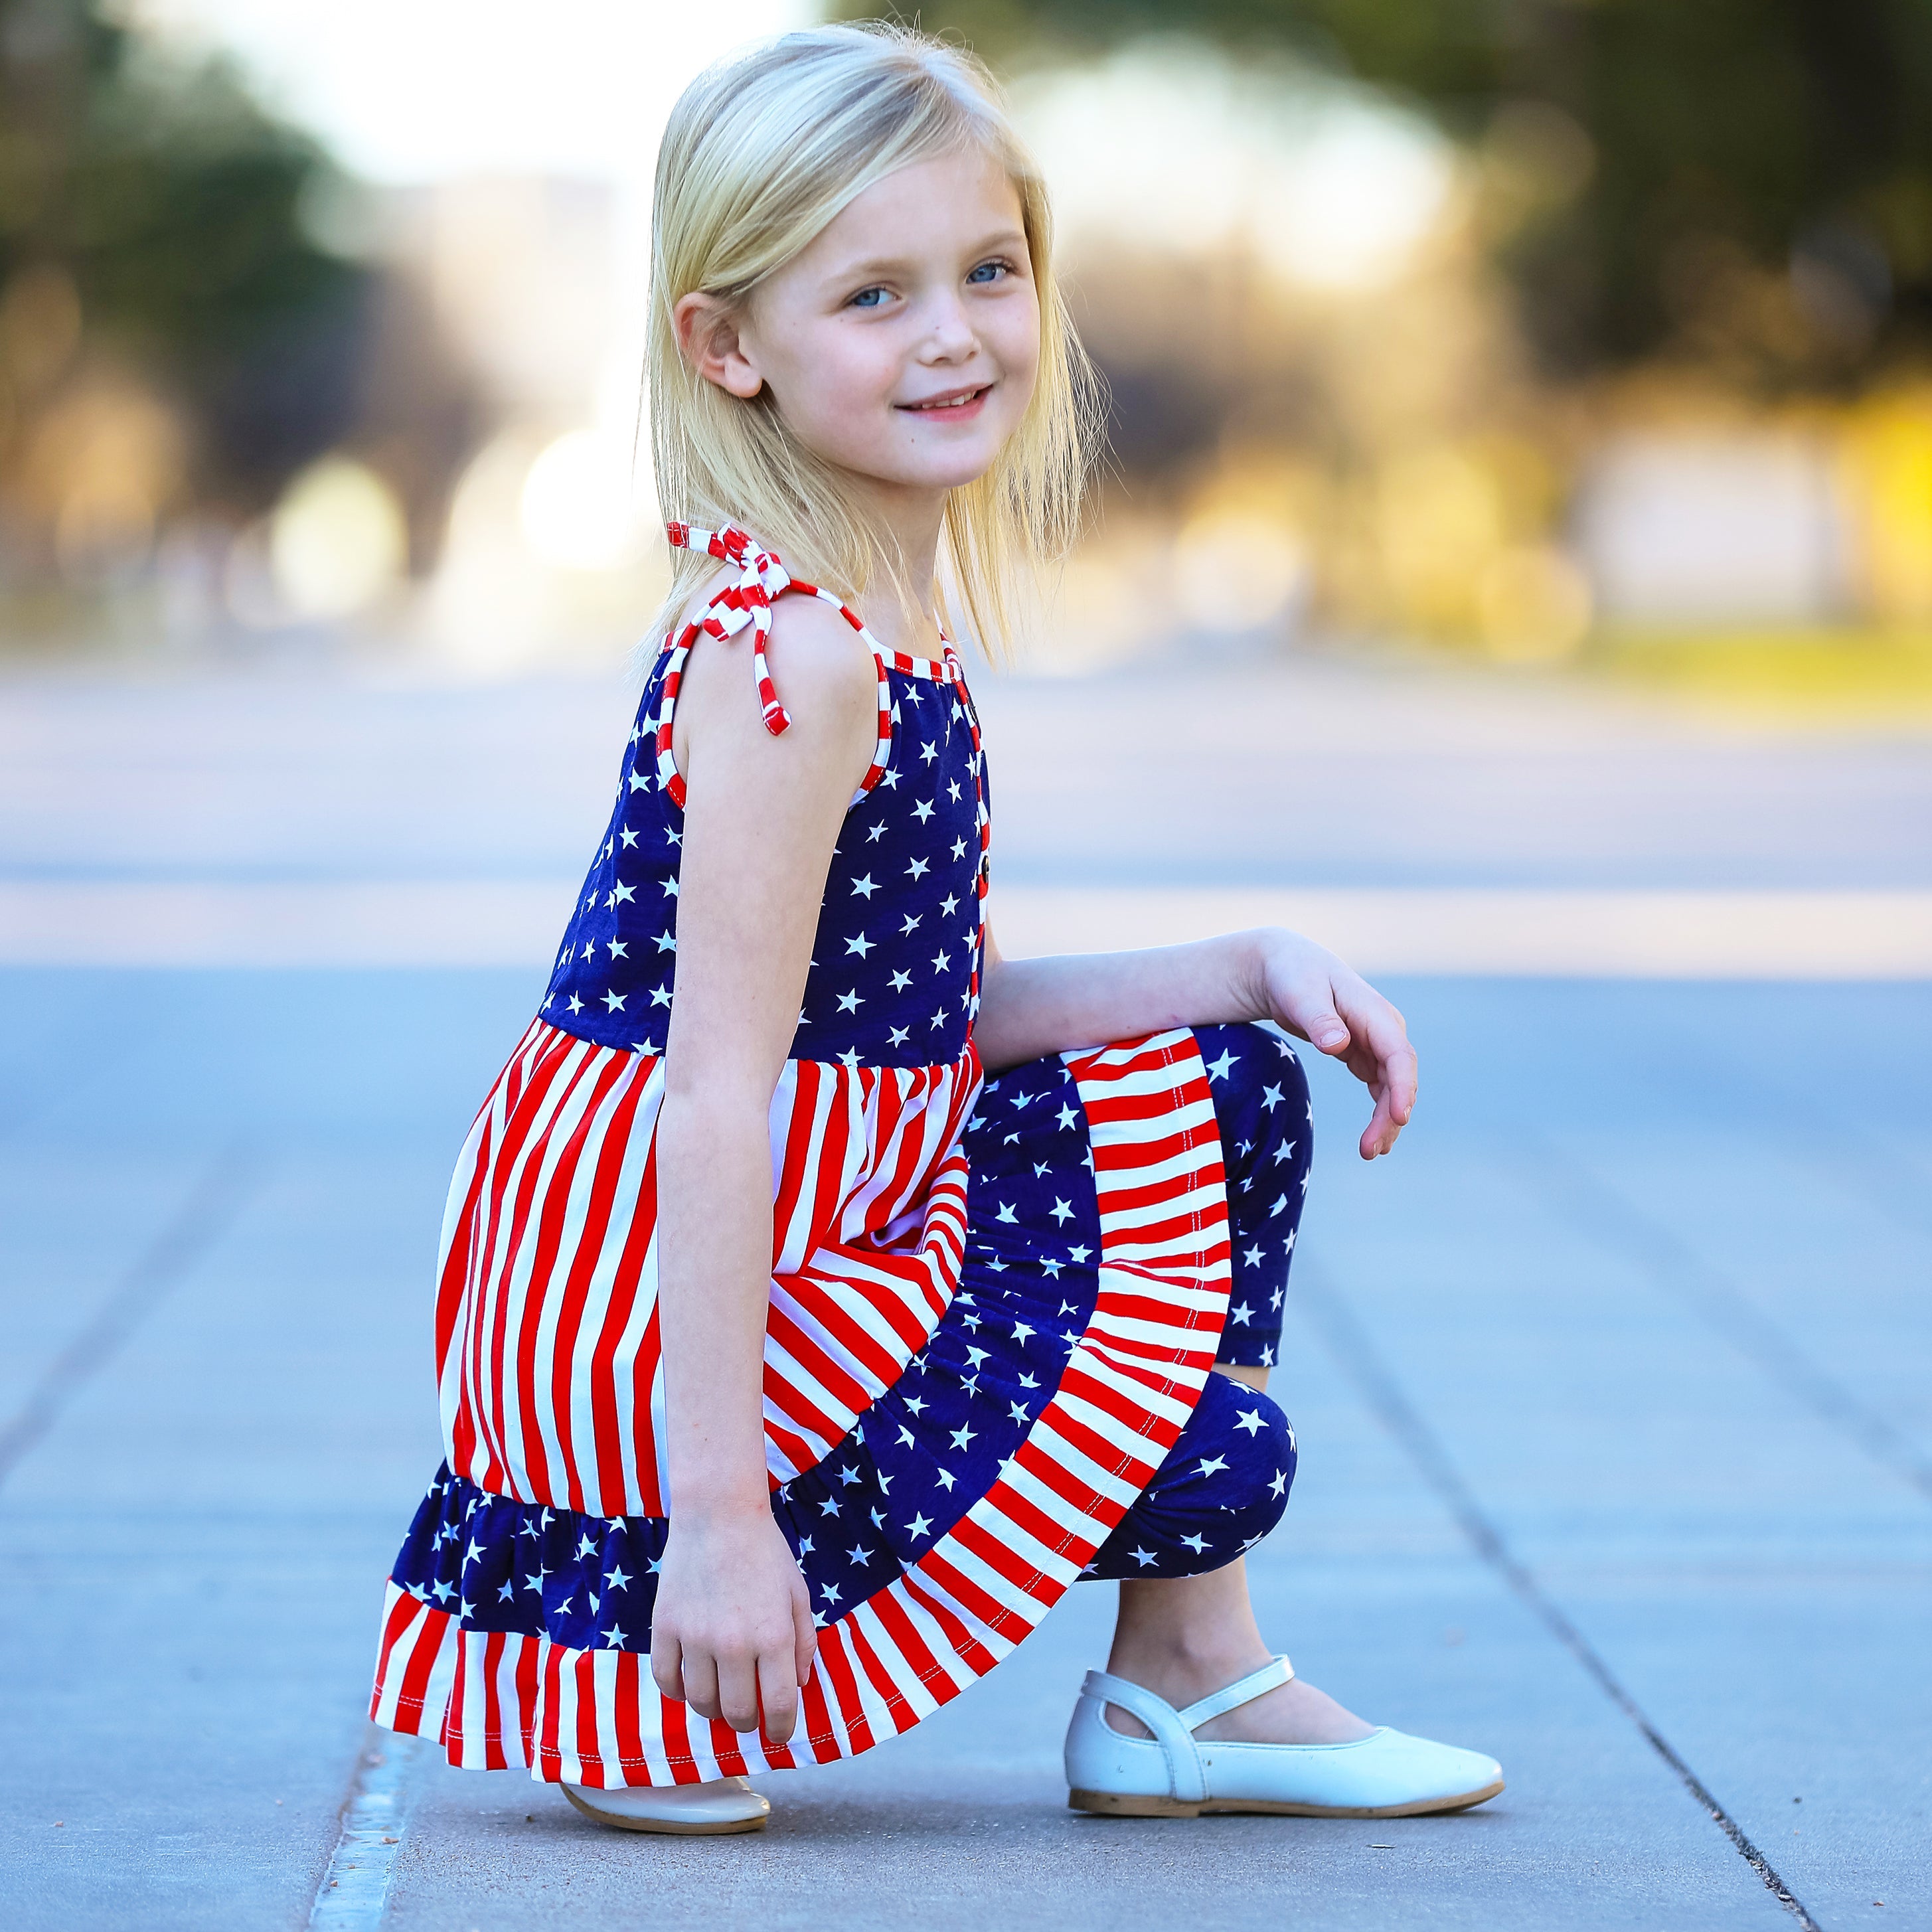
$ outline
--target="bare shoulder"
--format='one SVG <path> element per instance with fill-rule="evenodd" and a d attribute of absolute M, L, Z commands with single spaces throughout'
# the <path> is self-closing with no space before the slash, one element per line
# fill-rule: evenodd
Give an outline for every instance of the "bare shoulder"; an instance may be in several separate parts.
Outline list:
<path fill-rule="evenodd" d="M 816 598 L 792 594 L 773 602 L 766 656 L 772 682 L 793 728 L 776 740 L 761 725 L 759 694 L 752 668 L 752 639 L 748 627 L 727 640 L 700 636 L 693 646 L 676 709 L 673 759 L 687 771 L 701 740 L 706 746 L 736 746 L 740 754 L 759 761 L 776 754 L 788 765 L 801 754 L 830 760 L 830 769 L 844 775 L 848 765 L 855 784 L 872 757 L 877 725 L 877 676 L 869 648 L 836 607 Z"/>
<path fill-rule="evenodd" d="M 838 716 L 870 718 L 877 709 L 877 675 L 870 649 L 838 608 L 818 598 L 793 594 L 778 598 L 772 607 L 772 630 L 766 653 L 774 682 L 788 710 L 819 708 Z"/>

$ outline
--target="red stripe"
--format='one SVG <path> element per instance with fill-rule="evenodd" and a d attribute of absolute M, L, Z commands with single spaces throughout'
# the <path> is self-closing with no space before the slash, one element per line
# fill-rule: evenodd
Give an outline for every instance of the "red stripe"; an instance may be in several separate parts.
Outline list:
<path fill-rule="evenodd" d="M 562 1664 L 564 1654 L 562 1648 L 552 1644 L 547 1649 L 543 1664 L 544 1690 L 542 1725 L 535 1761 L 551 1782 L 561 1780 L 561 1762 L 558 1744 Z"/>
<path fill-rule="evenodd" d="M 577 1139 L 580 1141 L 594 1130 L 599 1142 L 584 1218 L 562 1285 L 555 1334 L 551 1345 L 550 1402 L 566 1480 L 566 1495 L 570 1508 L 580 1512 L 590 1507 L 586 1496 L 602 1497 L 602 1472 L 593 1465 L 588 1484 L 576 1457 L 571 1393 L 576 1376 L 575 1348 L 589 1299 L 591 1280 L 604 1255 L 632 1123 L 646 1084 L 635 1076 L 635 1064 L 613 1060 L 608 1081 L 601 1079 Z M 600 1120 L 610 1090 L 620 1081 L 626 1082 L 605 1120 Z M 592 1355 L 610 1335 L 608 1308 Z M 597 1447 L 593 1421 L 592 1457 Z M 560 1198 L 567 1212 L 567 1195 Z"/>
<path fill-rule="evenodd" d="M 447 1614 L 425 1604 L 413 1648 L 409 1656 L 397 1700 L 399 1716 L 404 1709 L 423 1715 L 430 1675 L 440 1657 L 441 1645 L 447 1634 L 450 1620 Z M 400 1727 L 420 1733 L 420 1721 Z"/>
<path fill-rule="evenodd" d="M 522 1298 L 516 1344 L 514 1402 L 519 1420 L 525 1480 L 535 1495 L 548 1497 L 557 1493 L 551 1482 L 548 1451 L 543 1438 L 538 1352 L 550 1288 L 578 1164 L 606 1095 L 622 1069 L 623 1057 L 607 1053 L 586 1063 L 590 1074 L 590 1094 L 575 1124 L 560 1144 L 546 1137 L 556 1157 L 550 1163 L 542 1204 L 538 1214 L 526 1291 Z M 573 1082 L 565 1104 L 575 1098 L 576 1081 Z M 506 1266 L 502 1276 L 507 1283 L 512 1272 Z M 535 1185 L 535 1162 L 529 1180 Z"/>
<path fill-rule="evenodd" d="M 1056 1599 L 1060 1586 L 994 1534 L 992 1526 L 976 1512 L 962 1519 L 952 1532 L 950 1540 L 976 1557 L 990 1569 L 1029 1596 L 1039 1598 L 1045 1606 Z M 996 1482 L 984 1500 L 986 1507 L 1004 1517 L 1009 1517 L 1009 1490 L 1003 1480 Z"/>
<path fill-rule="evenodd" d="M 856 1244 L 828 1244 L 814 1252 L 813 1268 L 787 1278 L 787 1284 L 803 1312 L 814 1316 L 838 1347 L 878 1386 L 889 1385 L 901 1372 L 905 1357 L 922 1346 L 931 1334 L 931 1317 L 942 1304 L 932 1292 L 930 1267 L 922 1252 L 904 1256 Z M 863 1310 L 884 1323 L 901 1346 L 896 1352 L 882 1342 L 863 1321 L 851 1300 L 854 1288 L 864 1297 Z M 880 1274 L 889 1278 L 886 1285 L 863 1278 Z M 847 1263 L 849 1272 L 839 1272 L 840 1262 Z"/>
<path fill-rule="evenodd" d="M 634 1512 L 613 1508 L 612 1514 L 633 1513 L 661 1516 L 668 1514 L 660 1490 L 652 1408 L 652 1394 L 662 1352 L 658 1309 L 655 1299 L 632 1374 L 633 1453 L 638 1507 Z M 614 1500 L 607 1492 L 606 1507 Z"/>
<path fill-rule="evenodd" d="M 1052 1408 L 1053 1428 L 1091 1462 L 1116 1479 L 1143 1486 L 1164 1451 L 1159 1450 L 1152 1437 L 1145 1438 L 1150 1446 L 1147 1456 L 1131 1456 L 1114 1443 L 1058 1406 L 1058 1399 Z M 1103 1393 L 1088 1377 L 1082 1377 L 1082 1388 L 1068 1390 L 1064 1382 L 1061 1386 L 1064 1393 L 1093 1396 Z"/>
<path fill-rule="evenodd" d="M 477 1135 L 464 1204 L 455 1222 L 455 1237 L 439 1274 L 434 1332 L 434 1358 L 440 1374 L 448 1359 L 470 1274 L 477 1214 L 490 1162 L 493 1141 L 490 1121 L 485 1118 Z"/>
<path fill-rule="evenodd" d="M 659 1697 L 661 1724 L 667 1759 L 675 1783 L 688 1784 L 704 1781 L 692 1756 L 688 1724 L 687 1707 L 681 1700 Z"/>
<path fill-rule="evenodd" d="M 1025 1473 L 1086 1516 L 1090 1516 L 1100 1500 L 1090 1485 L 1066 1467 L 1045 1448 L 1034 1434 L 1030 1434 L 1015 1453 L 1014 1462 Z M 1065 1418 L 1056 1411 L 1052 1424 L 1055 1432 L 1066 1437 L 1075 1448 Z"/>
<path fill-rule="evenodd" d="M 1200 1165 L 1220 1170 L 1218 1148 L 1211 1156 L 1197 1153 L 1218 1138 L 1211 1124 L 1177 1130 L 1156 1138 L 1148 1138 L 1126 1142 L 1103 1140 L 1096 1147 L 1096 1182 L 1108 1203 L 1118 1198 L 1128 1202 L 1150 1195 L 1158 1198 L 1161 1190 L 1185 1186 L 1187 1178 L 1198 1170 L 1193 1162 L 1176 1173 L 1162 1174 L 1147 1172 L 1147 1178 L 1136 1183 L 1129 1177 L 1164 1163 L 1181 1162 L 1193 1155 Z"/>
<path fill-rule="evenodd" d="M 885 1702 L 893 1718 L 895 1730 L 902 1730 L 914 1714 L 905 1696 L 878 1654 L 856 1617 L 847 1620 L 843 1628 L 850 1635 L 853 1648 L 869 1683 Z"/>
<path fill-rule="evenodd" d="M 989 1630 L 1016 1643 L 1034 1627 L 960 1571 L 941 1552 L 941 1546 L 936 1546 L 920 1560 L 920 1568 Z"/>
<path fill-rule="evenodd" d="M 880 1592 L 870 1601 L 870 1606 L 922 1684 L 938 1702 L 945 1703 L 958 1694 L 960 1686 L 938 1661 L 893 1588 Z"/>
<path fill-rule="evenodd" d="M 499 1083 L 503 1112 L 501 1133 L 488 1172 L 490 1186 L 476 1210 L 480 1224 L 465 1287 L 471 1299 L 466 1347 L 458 1364 L 458 1423 L 455 1438 L 469 1442 L 468 1455 L 460 1466 L 465 1473 L 490 1486 L 501 1483 L 503 1473 L 500 1442 L 492 1426 L 490 1402 L 484 1393 L 482 1363 L 487 1328 L 482 1318 L 487 1302 L 491 1253 L 504 1190 L 527 1130 L 528 1117 L 521 1112 L 526 1090 L 554 1064 L 547 1039 L 528 1058 L 518 1058 L 509 1076 Z M 480 1469 L 475 1459 L 479 1444 L 484 1455 Z"/>
<path fill-rule="evenodd" d="M 788 1352 L 826 1392 L 854 1415 L 872 1399 L 872 1392 L 860 1383 L 775 1300 L 769 1310 L 767 1334 Z M 839 1322 L 842 1312 L 821 1293 L 812 1298 L 821 1306 L 813 1310 L 830 1328 L 836 1324 L 851 1330 L 852 1324 Z M 878 1379 L 883 1384 L 897 1373 L 897 1364 L 880 1354 L 878 1358 Z M 786 1284 L 800 1300 L 800 1290 L 816 1286 L 804 1276 L 791 1276 Z M 766 1372 L 767 1391 L 776 1395 L 772 1384 L 777 1372 L 768 1365 Z M 850 1340 L 862 1344 L 867 1339 L 854 1330 Z"/>
<path fill-rule="evenodd" d="M 512 1280 L 542 1164 L 540 1149 L 524 1161 L 525 1144 L 551 1113 L 550 1091 L 560 1072 L 566 1075 L 558 1105 L 564 1105 L 590 1065 L 592 1056 L 570 1036 L 558 1033 L 546 1048 L 514 1114 L 507 1119 L 482 1252 L 485 1282 L 494 1289 L 494 1310 L 487 1329 L 479 1322 L 472 1347 L 474 1394 L 488 1457 L 484 1470 L 475 1478 L 481 1486 L 530 1499 L 511 1479 L 508 1447 L 505 1432 L 506 1375 Z M 501 1227 L 505 1196 L 520 1160 L 523 1164 L 506 1229 Z"/>
<path fill-rule="evenodd" d="M 801 1472 L 812 1466 L 819 1458 L 819 1452 L 814 1444 L 803 1438 L 772 1423 L 768 1415 L 766 1422 L 766 1442 L 778 1450 L 784 1464 L 795 1472 Z M 777 1480 L 775 1476 L 770 1479 L 776 1487 Z"/>
<path fill-rule="evenodd" d="M 812 1237 L 834 1227 L 841 1196 L 846 1184 L 845 1155 L 850 1138 L 850 1117 L 843 1084 L 835 1078 L 829 1082 L 829 1103 L 823 1111 L 823 1125 L 812 1158 L 814 1186 L 810 1228 Z"/>
<path fill-rule="evenodd" d="M 825 1762 L 836 1760 L 842 1754 L 826 1696 L 823 1674 L 815 1666 L 801 1690 L 801 1702 L 806 1730 L 805 1743 L 815 1762 Z"/>
<path fill-rule="evenodd" d="M 1129 1293 L 1124 1288 L 1117 1293 L 1110 1292 L 1096 1306 L 1096 1314 L 1114 1322 L 1138 1320 L 1173 1328 L 1176 1324 L 1187 1324 L 1191 1316 L 1209 1319 L 1208 1310 L 1185 1310 L 1172 1299 Z M 1154 1351 L 1159 1345 L 1139 1342 L 1111 1332 L 1100 1334 L 1097 1322 L 1088 1338 L 1104 1348 L 1138 1352 Z M 1224 1240 L 1200 1254 L 1202 1262 L 1227 1258 L 1228 1244 Z M 1130 1280 L 1139 1272 L 1115 1264 Z"/>
<path fill-rule="evenodd" d="M 515 1680 L 518 1700 L 517 1726 L 522 1744 L 525 1765 L 535 1762 L 533 1726 L 538 1699 L 538 1640 L 524 1636 L 518 1640 L 519 1646 Z"/>
<path fill-rule="evenodd" d="M 601 1741 L 597 1723 L 598 1702 L 593 1653 L 587 1650 L 573 1652 L 572 1673 L 576 1693 L 575 1753 L 581 1769 L 602 1771 Z"/>
<path fill-rule="evenodd" d="M 453 1761 L 460 1750 L 462 1708 L 467 1688 L 466 1679 L 470 1666 L 467 1647 L 460 1628 L 453 1636 L 456 1646 L 456 1662 L 450 1691 L 439 1730 L 437 1741 Z"/>
<path fill-rule="evenodd" d="M 588 1370 L 596 1460 L 597 1509 L 608 1516 L 628 1514 L 628 1492 L 620 1426 L 615 1365 L 616 1353 L 633 1312 L 656 1219 L 656 1141 L 652 1134 L 636 1198 L 631 1206 L 623 1247 L 616 1266 L 602 1327 Z M 637 1489 L 640 1498 L 648 1483 L 651 1494 L 636 1514 L 663 1514 L 656 1496 L 656 1456 L 650 1429 L 650 1391 L 656 1364 L 658 1331 L 655 1298 L 636 1358 L 630 1366 Z M 627 1143 L 631 1125 L 627 1117 L 623 1139 Z"/>
<path fill-rule="evenodd" d="M 386 1618 L 380 1644 L 370 1715 L 375 1715 L 375 1706 L 383 1697 L 391 1657 L 398 1640 L 428 1607 L 406 1590 L 398 1595 Z"/>
<path fill-rule="evenodd" d="M 1071 1557 L 1084 1540 L 1030 1499 L 1018 1492 L 1004 1479 L 998 1486 L 998 1506 L 1006 1519 L 1041 1545 L 1059 1555 Z M 1090 1543 L 1077 1559 L 1084 1562 L 1094 1545 Z"/>
<path fill-rule="evenodd" d="M 861 1703 L 850 1659 L 846 1654 L 844 1634 L 849 1625 L 842 1621 L 822 1631 L 818 1653 L 819 1669 L 829 1678 L 843 1720 L 847 1754 L 854 1754 L 870 1748 L 874 1741 Z"/>
<path fill-rule="evenodd" d="M 721 1720 L 712 1720 L 709 1726 L 712 1754 L 720 1776 L 746 1775 L 748 1768 L 736 1733 Z"/>
<path fill-rule="evenodd" d="M 891 1150 L 894 1155 L 890 1174 L 867 1213 L 868 1232 L 889 1226 L 912 1203 L 930 1157 L 935 1124 L 932 1103 L 937 1094 L 938 1076 L 917 1079 L 902 1094 L 896 1078 L 883 1082 L 881 1107 L 881 1137 L 874 1143 L 882 1150 Z"/>
<path fill-rule="evenodd" d="M 812 1270 L 792 1276 L 788 1282 L 802 1315 L 814 1318 L 860 1373 L 872 1381 L 866 1400 L 897 1378 L 907 1355 L 924 1344 L 932 1324 L 913 1312 L 915 1302 L 923 1308 L 930 1300 L 928 1268 L 920 1256 L 899 1256 L 860 1246 L 842 1245 L 820 1250 Z M 850 1271 L 841 1277 L 828 1263 L 833 1256 L 846 1262 Z M 897 1348 L 874 1333 L 874 1323 L 882 1323 L 898 1343 Z M 876 1274 L 886 1277 L 883 1283 L 868 1278 Z"/>
<path fill-rule="evenodd" d="M 810 1400 L 802 1388 L 784 1381 L 768 1363 L 764 1374 L 764 1396 L 769 1408 L 776 1408 L 778 1414 L 818 1439 L 808 1460 L 814 1461 L 844 1433 L 847 1424 L 820 1411 Z"/>
<path fill-rule="evenodd" d="M 1130 1429 L 1138 1439 L 1151 1442 L 1160 1425 L 1144 1400 L 1129 1396 L 1076 1360 L 1070 1364 L 1060 1386 L 1067 1396 L 1078 1396 Z M 1153 1394 L 1168 1394 L 1184 1397 L 1190 1406 L 1201 1384 L 1198 1373 L 1184 1384 L 1170 1372 L 1156 1374 L 1137 1373 L 1133 1364 L 1114 1361 L 1108 1366 Z"/>
<path fill-rule="evenodd" d="M 823 1070 L 814 1062 L 792 1062 L 793 1090 L 774 1208 L 773 1263 L 776 1267 L 788 1246 L 792 1209 L 803 1187 L 806 1165 L 812 1151 L 811 1124 L 815 1111 Z"/>
<path fill-rule="evenodd" d="M 641 1659 L 638 1654 L 627 1651 L 619 1653 L 614 1691 L 614 1720 L 620 1762 L 628 1783 L 628 1772 L 644 1765 L 645 1758 L 640 1718 L 647 1660 Z M 650 1694 L 655 1697 L 655 1686 L 652 1685 Z"/>
<path fill-rule="evenodd" d="M 484 1706 L 486 1767 L 493 1769 L 507 1769 L 510 1762 L 502 1743 L 503 1717 L 499 1677 L 506 1638 L 502 1633 L 491 1632 L 486 1636 L 484 1645 Z"/>

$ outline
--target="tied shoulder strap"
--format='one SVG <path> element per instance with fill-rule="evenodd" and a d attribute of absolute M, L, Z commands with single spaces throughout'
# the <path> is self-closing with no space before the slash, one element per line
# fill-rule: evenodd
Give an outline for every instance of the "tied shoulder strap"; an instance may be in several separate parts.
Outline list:
<path fill-rule="evenodd" d="M 770 677 L 766 652 L 773 600 L 789 589 L 816 596 L 816 587 L 793 579 L 777 556 L 755 546 L 746 531 L 731 526 L 713 532 L 674 521 L 666 526 L 671 545 L 709 554 L 738 568 L 738 576 L 713 596 L 704 615 L 688 626 L 679 644 L 686 650 L 701 631 L 722 639 L 731 638 L 749 624 L 754 631 L 753 661 L 764 726 L 775 736 L 788 729 L 791 722 Z"/>
<path fill-rule="evenodd" d="M 671 546 L 706 554 L 734 568 L 736 575 L 713 595 L 702 615 L 687 625 L 671 646 L 655 744 L 661 782 L 674 803 L 682 809 L 686 791 L 672 754 L 673 718 L 684 661 L 701 633 L 728 640 L 750 626 L 753 633 L 753 664 L 764 725 L 773 736 L 782 734 L 792 722 L 770 676 L 767 655 L 772 603 L 790 590 L 831 604 L 864 642 L 872 656 L 878 687 L 878 734 L 873 762 L 860 789 L 862 795 L 881 780 L 892 741 L 891 698 L 884 658 L 859 616 L 832 592 L 791 575 L 777 556 L 760 548 L 746 531 L 732 525 L 713 532 L 674 520 L 665 526 Z"/>

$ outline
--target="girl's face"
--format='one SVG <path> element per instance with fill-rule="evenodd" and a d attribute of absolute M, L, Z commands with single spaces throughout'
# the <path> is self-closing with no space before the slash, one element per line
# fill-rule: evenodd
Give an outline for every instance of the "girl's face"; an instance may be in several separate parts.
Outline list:
<path fill-rule="evenodd" d="M 1017 189 L 991 157 L 970 152 L 908 166 L 874 184 L 853 201 L 802 254 L 758 286 L 736 323 L 734 346 L 719 336 L 699 366 L 722 386 L 748 398 L 768 386 L 788 430 L 823 460 L 893 493 L 944 493 L 982 476 L 1020 422 L 1034 386 L 1040 355 L 1040 314 Z"/>

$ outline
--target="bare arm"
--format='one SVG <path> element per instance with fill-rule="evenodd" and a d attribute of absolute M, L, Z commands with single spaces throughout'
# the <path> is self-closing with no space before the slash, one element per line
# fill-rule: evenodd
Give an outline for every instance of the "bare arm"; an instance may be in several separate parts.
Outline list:
<path fill-rule="evenodd" d="M 1179 1027 L 1271 1019 L 1346 1064 L 1370 1090 L 1376 1106 L 1359 1144 L 1364 1160 L 1389 1152 L 1411 1115 L 1417 1090 L 1417 1061 L 1400 1012 L 1336 956 L 1309 939 L 1280 928 L 1262 928 L 1180 946 L 1130 952 L 1006 961 L 990 938 L 975 1036 L 982 1060 L 994 1070 L 1039 1056 Z"/>
<path fill-rule="evenodd" d="M 814 1642 L 806 1588 L 770 1510 L 762 1411 L 763 1363 L 773 1238 L 770 1108 L 797 1021 L 827 868 L 845 809 L 874 751 L 877 689 L 871 664 L 836 614 L 792 599 L 775 613 L 770 659 L 794 722 L 776 739 L 761 724 L 747 639 L 702 643 L 687 662 L 678 705 L 676 754 L 687 782 L 674 991 L 657 1148 L 659 1314 L 664 1368 L 670 1529 L 654 1614 L 651 1662 L 659 1690 L 741 1731 L 762 1726 L 775 1742 L 789 1738 Z"/>

